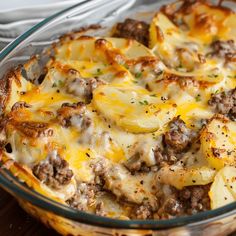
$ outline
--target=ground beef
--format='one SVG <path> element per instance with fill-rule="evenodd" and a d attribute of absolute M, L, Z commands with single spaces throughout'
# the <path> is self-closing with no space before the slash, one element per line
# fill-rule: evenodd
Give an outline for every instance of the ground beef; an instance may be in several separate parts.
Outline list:
<path fill-rule="evenodd" d="M 166 145 L 171 147 L 172 148 L 178 153 L 183 151 L 186 150 L 186 149 L 191 142 L 194 135 L 192 131 L 186 127 L 185 122 L 178 117 L 176 117 L 170 122 L 169 127 L 170 127 L 169 131 L 165 133 L 164 137 L 164 141 Z"/>
<path fill-rule="evenodd" d="M 230 40 L 224 41 L 216 40 L 218 41 L 214 41 L 211 45 L 212 52 L 209 54 L 212 56 L 219 56 L 217 57 L 225 58 L 226 61 L 236 61 L 236 45 L 234 41 L 235 40 Z"/>
<path fill-rule="evenodd" d="M 153 145 L 148 144 L 150 143 L 143 141 L 141 141 L 136 143 L 129 148 L 130 154 L 130 158 L 126 161 L 124 163 L 125 167 L 129 169 L 132 173 L 137 172 L 135 171 L 149 172 L 152 167 L 156 164 Z"/>
<path fill-rule="evenodd" d="M 92 164 L 92 166 L 91 166 L 94 172 L 95 176 L 94 182 L 95 182 L 97 186 L 101 186 L 102 189 L 105 183 L 104 179 L 104 175 L 107 170 L 106 164 L 104 160 L 103 159 L 97 162 Z"/>
<path fill-rule="evenodd" d="M 213 94 L 208 102 L 209 105 L 218 113 L 225 115 L 235 122 L 236 118 L 236 89 L 233 89 L 226 92 L 225 91 L 217 94 Z"/>
<path fill-rule="evenodd" d="M 79 77 L 72 79 L 68 79 L 66 83 L 66 88 L 67 92 L 71 93 L 76 96 L 83 99 L 88 103 L 91 101 L 92 97 L 92 91 L 100 85 L 105 83 L 97 78 L 84 78 L 80 76 Z"/>
<path fill-rule="evenodd" d="M 96 139 L 94 137 L 94 124 L 92 120 L 88 115 L 83 115 L 85 116 L 76 116 L 72 117 L 71 121 L 72 125 L 73 126 L 79 131 L 81 135 L 80 136 L 78 140 L 79 143 L 86 144 L 94 144 L 94 143 Z"/>
<path fill-rule="evenodd" d="M 133 208 L 133 213 L 132 211 L 131 217 L 132 219 L 136 219 L 143 220 L 152 218 L 153 214 L 151 207 L 148 205 L 144 205 L 146 204 L 138 206 L 137 206 Z"/>
<path fill-rule="evenodd" d="M 190 215 L 195 214 L 199 212 L 209 210 L 210 208 L 210 200 L 208 194 L 210 187 L 210 183 L 209 185 L 197 186 L 192 186 L 186 187 L 181 190 L 178 190 L 173 187 L 168 186 L 168 190 L 165 194 L 165 191 L 159 193 L 158 200 L 159 198 L 159 205 L 161 206 L 155 214 L 156 218 L 165 219 L 169 219 L 177 216 L 184 215 Z M 165 188 L 167 187 L 166 185 Z"/>
<path fill-rule="evenodd" d="M 179 117 L 175 117 L 170 123 L 170 127 L 169 131 L 164 134 L 163 137 L 162 143 L 157 145 L 156 147 L 152 148 L 150 152 L 147 152 L 147 148 L 144 146 L 141 148 L 137 148 L 136 152 L 124 163 L 125 167 L 129 169 L 133 175 L 135 172 L 143 172 L 156 171 L 160 168 L 164 167 L 166 165 L 170 165 L 174 164 L 183 156 L 182 154 L 187 151 L 193 141 L 194 137 L 196 136 L 195 132 L 187 128 L 183 120 L 182 121 Z M 149 163 L 146 163 L 148 159 Z"/>
<path fill-rule="evenodd" d="M 73 173 L 71 169 L 69 169 L 69 165 L 67 161 L 61 158 L 56 152 L 52 152 L 47 158 L 47 159 L 42 161 L 38 164 L 34 166 L 32 170 L 34 175 L 41 181 L 45 184 L 52 188 L 57 189 L 59 189 L 68 184 L 69 184 L 73 176 Z"/>
<path fill-rule="evenodd" d="M 94 124 L 92 120 L 89 116 L 89 114 L 86 110 L 86 105 L 82 102 L 77 102 L 79 103 L 75 103 L 71 104 L 67 103 L 62 104 L 61 108 L 58 109 L 57 114 L 57 119 L 58 121 L 62 126 L 67 128 L 71 126 L 75 127 L 80 133 L 81 134 L 77 142 L 90 144 L 94 141 L 92 137 L 93 137 L 94 129 Z"/>
<path fill-rule="evenodd" d="M 72 103 L 74 104 L 67 103 L 63 103 L 60 109 L 58 109 L 57 114 L 57 119 L 59 122 L 63 127 L 67 127 L 71 126 L 71 120 L 73 116 L 78 116 L 80 119 L 84 115 L 86 108 L 85 104 L 83 102 L 79 102 L 77 103 Z"/>
<path fill-rule="evenodd" d="M 159 168 L 161 168 L 165 166 L 166 165 L 170 165 L 174 164 L 178 161 L 179 155 L 175 153 L 173 149 L 169 148 L 161 149 L 163 148 L 157 147 L 154 152 L 155 154 L 156 163 Z"/>
<path fill-rule="evenodd" d="M 146 46 L 148 46 L 149 40 L 149 24 L 145 23 L 145 22 L 132 19 L 127 19 L 122 23 L 118 23 L 116 29 L 116 30 L 113 36 L 115 37 L 119 37 L 124 38 L 134 39 L 143 44 Z"/>
<path fill-rule="evenodd" d="M 178 192 L 178 195 L 181 202 L 183 202 L 185 208 L 185 212 L 188 214 L 194 214 L 201 211 L 205 211 L 210 209 L 210 200 L 208 194 L 210 187 L 210 185 L 206 185 L 204 186 L 194 186 L 186 187 L 182 190 Z"/>
<path fill-rule="evenodd" d="M 86 183 L 79 183 L 77 187 L 77 190 L 75 194 L 65 202 L 73 208 L 84 211 L 87 211 L 89 206 L 92 206 L 95 202 L 95 197 L 98 190 L 96 186 L 97 185 Z"/>
<path fill-rule="evenodd" d="M 140 158 L 140 154 L 138 153 L 136 153 L 128 159 L 124 164 L 131 172 L 137 171 L 141 170 L 141 169 L 144 164 Z"/>
<path fill-rule="evenodd" d="M 154 151 L 156 161 L 156 165 L 160 168 L 161 168 L 167 165 L 172 165 L 176 163 L 182 156 L 183 153 L 187 151 L 193 141 L 194 137 L 196 136 L 195 132 L 188 128 L 186 126 L 184 121 L 179 118 L 181 117 L 176 117 L 170 122 L 169 127 L 169 131 L 166 132 L 163 136 L 163 138 L 162 145 L 157 145 L 157 146 Z"/>
<path fill-rule="evenodd" d="M 160 216 L 160 218 L 168 218 L 172 216 L 176 216 L 182 213 L 183 209 L 183 206 L 179 200 L 173 196 L 169 197 L 168 197 L 163 201 L 161 209 L 159 209 L 158 213 Z"/>

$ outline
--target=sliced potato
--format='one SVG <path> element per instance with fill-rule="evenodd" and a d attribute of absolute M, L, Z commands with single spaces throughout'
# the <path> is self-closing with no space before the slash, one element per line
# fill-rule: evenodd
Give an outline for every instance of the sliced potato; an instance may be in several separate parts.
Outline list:
<path fill-rule="evenodd" d="M 181 28 L 176 26 L 168 17 L 159 11 L 153 19 L 150 28 L 150 46 L 155 54 L 159 56 L 163 60 L 165 64 L 168 68 L 166 69 L 170 74 L 174 74 L 180 76 L 189 76 L 194 78 L 195 80 L 208 82 L 213 83 L 219 83 L 224 79 L 224 75 L 217 68 L 218 63 L 214 59 L 208 58 L 204 58 L 204 64 L 200 58 L 203 55 L 207 54 L 208 47 L 199 39 L 192 37 L 190 32 L 181 30 Z"/>
<path fill-rule="evenodd" d="M 115 123 L 122 128 L 130 132 L 137 133 L 149 132 L 153 132 L 161 128 L 171 120 L 173 119 L 176 113 L 176 109 L 173 104 L 169 103 L 165 103 L 161 101 L 157 98 L 149 95 L 148 91 L 138 86 L 133 86 L 131 87 L 119 85 L 115 86 L 103 85 L 105 86 L 100 86 L 94 91 L 93 96 L 93 101 L 92 101 L 94 105 L 104 117 L 109 119 Z"/>
<path fill-rule="evenodd" d="M 149 202 L 151 206 L 155 206 L 156 204 L 156 199 L 154 194 L 152 194 L 152 181 L 154 173 L 153 172 L 137 175 L 131 175 L 130 173 L 124 166 L 120 165 L 111 165 L 113 166 L 109 166 L 105 172 L 104 176 L 105 184 L 105 188 L 111 191 L 116 197 L 125 199 L 126 201 L 138 204 L 140 204 L 144 202 Z M 140 183 L 140 181 L 143 181 L 143 184 Z"/>
<path fill-rule="evenodd" d="M 214 181 L 211 187 L 209 194 L 211 201 L 211 208 L 214 209 L 225 205 L 234 202 L 236 199 L 236 168 L 227 166 L 220 170 L 215 177 Z"/>
<path fill-rule="evenodd" d="M 235 200 L 236 198 L 236 168 L 231 166 L 226 166 L 228 167 L 224 167 L 222 171 L 221 172 L 221 173 L 226 184 L 229 190 L 234 197 Z"/>
<path fill-rule="evenodd" d="M 232 11 L 231 11 L 226 8 L 215 7 L 215 5 L 211 6 L 211 5 L 203 2 L 199 3 L 193 7 L 190 6 L 191 10 L 189 11 L 183 11 L 180 17 L 182 17 L 183 21 L 186 23 L 189 30 L 189 34 L 194 37 L 202 41 L 202 43 L 208 44 L 211 43 L 216 35 L 224 40 L 233 39 L 236 37 L 236 31 L 235 33 L 236 23 L 236 14 Z"/>
<path fill-rule="evenodd" d="M 188 69 L 189 70 L 193 69 L 195 63 L 199 61 L 196 51 L 187 49 L 191 47 L 186 47 L 187 43 L 193 43 L 197 44 L 195 39 L 188 36 L 179 28 L 172 23 L 165 15 L 161 13 L 157 13 L 152 22 L 150 28 L 150 47 L 155 49 L 154 50 L 166 64 L 170 66 L 175 68 L 180 66 Z"/>
<path fill-rule="evenodd" d="M 200 138 L 202 151 L 204 155 L 210 166 L 218 170 L 222 168 L 226 165 L 231 165 L 236 163 L 236 148 L 234 139 L 235 135 L 236 124 L 223 118 L 222 116 L 217 116 L 211 120 L 203 131 Z"/>
<path fill-rule="evenodd" d="M 53 87 L 57 89 L 64 86 L 65 83 L 68 78 L 76 78 L 79 76 L 83 77 L 84 79 L 88 78 L 92 78 L 96 77 L 103 81 L 108 83 L 117 82 L 127 82 L 132 80 L 133 78 L 129 72 L 124 66 L 117 64 L 107 64 L 100 62 L 85 61 L 71 60 L 65 60 L 59 59 L 48 64 L 49 72 L 47 76 L 42 83 L 41 87 L 47 88 Z"/>
<path fill-rule="evenodd" d="M 167 166 L 160 169 L 157 176 L 159 182 L 173 186 L 177 188 L 177 189 L 181 189 L 186 186 L 201 185 L 205 185 L 211 183 L 214 179 L 215 173 L 216 173 L 213 169 L 206 167 L 193 167 L 185 168 L 178 166 Z"/>
<path fill-rule="evenodd" d="M 83 37 L 83 36 L 75 40 L 64 43 L 56 49 L 56 56 L 55 54 L 56 59 L 83 60 L 91 61 L 95 62 L 99 61 L 100 62 L 116 62 L 119 64 L 124 64 L 125 58 L 130 59 L 134 59 L 139 57 L 154 56 L 149 49 L 134 40 L 118 38 L 107 38 Z"/>

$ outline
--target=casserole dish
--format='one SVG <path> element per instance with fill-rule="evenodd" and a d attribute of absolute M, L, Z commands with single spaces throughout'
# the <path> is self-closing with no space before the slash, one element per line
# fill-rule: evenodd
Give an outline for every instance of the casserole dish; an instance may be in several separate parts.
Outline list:
<path fill-rule="evenodd" d="M 2 186 L 16 197 L 24 209 L 61 233 L 65 235 L 155 235 L 159 234 L 168 235 L 199 235 L 204 234 L 215 235 L 231 233 L 234 229 L 234 211 L 235 204 L 233 203 L 221 208 L 186 217 L 181 217 L 174 219 L 154 221 L 156 220 L 133 220 L 129 221 L 105 218 L 74 210 L 51 200 L 35 192 L 10 174 L 8 171 L 2 168 L 0 178 Z M 124 5 L 124 1 L 113 1 L 112 4 L 107 1 L 87 1 L 86 3 L 73 7 L 47 19 L 37 25 L 17 39 L 1 52 L 1 72 L 4 74 L 7 70 L 20 63 L 24 63 L 30 56 L 40 53 L 42 49 L 51 44 L 56 39 L 59 34 L 76 29 L 74 25 L 68 24 L 67 19 L 71 16 L 77 14 L 81 19 L 81 26 L 97 23 L 103 26 L 100 30 L 95 30 L 91 29 L 95 35 L 105 35 L 107 30 L 111 30 L 106 25 L 110 26 L 123 14 L 132 14 L 133 11 L 147 11 L 153 8 L 157 9 L 158 5 L 163 3 L 161 1 L 157 2 L 150 1 L 144 7 L 142 1 L 130 1 Z M 48 53 L 42 54 L 40 63 L 44 64 L 47 59 Z M 152 13 L 144 15 L 148 18 Z M 3 167 L 7 167 L 8 163 L 4 163 Z M 141 105 L 148 103 L 143 101 Z M 95 13 L 100 12 L 99 16 Z M 36 71 L 31 74 L 35 75 Z M 80 27 L 77 23 L 76 27 Z"/>

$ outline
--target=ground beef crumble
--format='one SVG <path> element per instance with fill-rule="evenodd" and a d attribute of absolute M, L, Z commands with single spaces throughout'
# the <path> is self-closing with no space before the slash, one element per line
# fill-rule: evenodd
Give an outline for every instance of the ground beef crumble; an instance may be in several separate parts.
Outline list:
<path fill-rule="evenodd" d="M 169 126 L 169 130 L 163 136 L 162 141 L 162 145 L 157 145 L 155 149 L 153 149 L 154 158 L 155 160 L 153 164 L 148 166 L 143 160 L 142 155 L 147 155 L 146 153 L 141 151 L 137 149 L 134 155 L 133 155 L 123 164 L 132 172 L 130 173 L 143 172 L 156 171 L 160 168 L 166 165 L 170 165 L 174 164 L 182 158 L 182 154 L 186 152 L 191 145 L 193 141 L 197 134 L 192 130 L 186 127 L 185 123 L 180 117 L 176 117 L 170 122 Z"/>
<path fill-rule="evenodd" d="M 136 153 L 127 160 L 124 164 L 131 172 L 138 171 L 142 169 L 144 163 L 142 162 L 140 158 L 140 154 L 138 152 Z"/>
<path fill-rule="evenodd" d="M 169 127 L 169 131 L 166 132 L 163 136 L 163 147 L 157 146 L 155 150 L 155 156 L 157 164 L 160 168 L 168 164 L 169 165 L 175 164 L 181 157 L 182 153 L 186 152 L 191 145 L 196 135 L 196 133 L 192 130 L 186 127 L 185 123 L 180 117 L 176 117 L 170 122 Z"/>
<path fill-rule="evenodd" d="M 42 161 L 38 164 L 34 166 L 32 170 L 34 175 L 41 181 L 45 184 L 52 188 L 57 189 L 59 189 L 68 184 L 69 184 L 73 176 L 73 173 L 71 169 L 69 169 L 69 165 L 67 161 L 61 158 L 56 152 L 52 152 L 47 158 L 47 159 Z"/>
<path fill-rule="evenodd" d="M 99 193 L 101 190 L 100 186 L 97 185 L 92 183 L 88 183 L 82 182 L 83 183 L 78 183 L 76 193 L 70 198 L 66 201 L 67 204 L 73 208 L 83 211 L 88 211 L 89 207 L 96 205 L 95 210 L 96 212 L 97 210 L 97 214 L 102 214 L 102 210 L 103 206 L 101 203 L 100 207 L 98 203 L 97 205 L 96 202 L 96 197 Z"/>
<path fill-rule="evenodd" d="M 236 61 L 236 45 L 233 39 L 231 40 L 224 41 L 218 40 L 214 41 L 211 45 L 212 52 L 209 54 L 212 56 L 217 56 L 225 59 L 226 63 L 228 61 Z"/>
<path fill-rule="evenodd" d="M 166 166 L 164 165 L 169 165 L 174 164 L 178 161 L 179 157 L 171 148 L 167 148 L 163 149 L 164 148 L 157 147 L 154 152 L 155 154 L 156 164 L 157 164 L 159 168 Z"/>
<path fill-rule="evenodd" d="M 150 206 L 146 204 L 142 204 L 144 205 L 136 206 L 134 207 L 132 213 L 131 218 L 136 219 L 143 220 L 147 219 L 151 219 L 153 216 L 153 212 Z"/>
<path fill-rule="evenodd" d="M 209 185 L 197 186 L 192 186 L 186 187 L 181 190 L 175 188 L 167 185 L 163 186 L 157 194 L 158 204 L 158 210 L 154 210 L 147 204 L 137 205 L 131 207 L 131 219 L 170 219 L 178 216 L 189 215 L 195 214 L 202 211 L 210 210 L 210 200 L 208 194 L 210 187 L 210 183 Z"/>
<path fill-rule="evenodd" d="M 123 23 L 118 23 L 116 29 L 116 30 L 113 36 L 116 37 L 125 38 L 134 39 L 143 44 L 146 46 L 148 46 L 149 40 L 149 24 L 148 24 L 145 22 L 127 18 Z"/>
<path fill-rule="evenodd" d="M 92 94 L 93 90 L 97 88 L 100 84 L 101 85 L 105 83 L 101 80 L 97 78 L 83 78 L 79 73 L 76 78 L 70 79 L 67 80 L 66 85 L 66 91 L 85 100 L 86 103 L 90 103 L 92 99 Z"/>
<path fill-rule="evenodd" d="M 146 142 L 140 141 L 142 142 L 137 142 L 133 144 L 130 148 L 130 158 L 124 162 L 125 167 L 132 173 L 135 173 L 136 171 L 149 172 L 154 166 L 156 162 L 155 161 L 154 147 Z"/>
<path fill-rule="evenodd" d="M 158 217 L 161 219 L 168 219 L 172 218 L 176 216 L 185 215 L 190 215 L 195 214 L 199 212 L 209 210 L 210 208 L 210 200 L 208 194 L 210 188 L 210 184 L 206 185 L 200 186 L 192 186 L 186 187 L 181 190 L 178 190 L 173 187 L 168 186 L 169 190 L 168 193 L 160 193 L 159 200 L 159 205 L 161 206 L 157 212 L 155 213 L 156 217 Z"/>
<path fill-rule="evenodd" d="M 164 137 L 164 141 L 167 146 L 169 146 L 174 149 L 176 153 L 184 151 L 191 142 L 193 137 L 193 132 L 189 129 L 186 127 L 185 123 L 180 117 L 176 117 L 170 122 L 169 127 L 170 127 L 169 131 L 165 133 Z"/>
<path fill-rule="evenodd" d="M 214 109 L 216 113 L 219 113 L 225 115 L 229 118 L 234 121 L 236 120 L 236 89 L 233 89 L 226 92 L 224 91 L 220 93 L 214 94 L 212 95 L 210 100 L 208 102 L 209 105 Z"/>
<path fill-rule="evenodd" d="M 57 111 L 57 119 L 59 122 L 63 127 L 67 127 L 71 126 L 71 119 L 73 116 L 77 116 L 82 117 L 85 112 L 86 108 L 85 104 L 83 102 L 80 102 L 76 103 L 72 103 L 74 104 L 67 103 L 63 103 L 61 107 Z"/>

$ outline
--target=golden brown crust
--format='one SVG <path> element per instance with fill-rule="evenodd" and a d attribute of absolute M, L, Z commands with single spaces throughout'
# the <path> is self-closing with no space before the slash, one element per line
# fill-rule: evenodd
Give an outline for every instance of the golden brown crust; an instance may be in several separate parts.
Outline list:
<path fill-rule="evenodd" d="M 225 0 L 222 0 L 217 3 L 219 4 L 213 4 L 212 1 L 204 0 L 192 0 L 194 1 L 186 0 L 181 0 L 179 1 L 183 3 L 179 6 L 175 2 L 171 4 L 165 5 L 161 7 L 161 11 L 166 15 L 173 21 L 173 20 L 177 13 L 178 14 L 183 14 L 181 15 L 189 14 L 194 11 L 194 9 L 200 5 L 202 5 L 210 7 L 213 9 L 217 9 L 222 11 L 223 12 L 227 15 L 233 12 L 233 10 L 229 8 L 222 5 Z M 231 1 L 234 2 L 234 0 Z"/>
<path fill-rule="evenodd" d="M 32 138 L 47 137 L 51 137 L 53 134 L 53 129 L 49 127 L 49 125 L 48 123 L 29 121 L 21 122 L 15 121 L 11 121 L 11 123 L 14 127 L 14 128 L 22 133 L 26 136 Z"/>
<path fill-rule="evenodd" d="M 0 78 L 0 113 L 1 115 L 4 111 L 7 103 L 8 103 L 12 89 L 12 83 L 15 82 L 19 88 L 21 84 L 19 78 L 19 74 L 21 69 L 19 67 L 14 70 L 9 71 L 1 80 Z"/>

